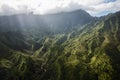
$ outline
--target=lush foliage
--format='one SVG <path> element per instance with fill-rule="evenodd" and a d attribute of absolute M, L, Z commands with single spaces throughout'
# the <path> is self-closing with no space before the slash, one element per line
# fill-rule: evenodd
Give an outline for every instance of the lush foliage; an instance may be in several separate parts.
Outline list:
<path fill-rule="evenodd" d="M 38 28 L 25 31 L 21 32 L 14 32 L 14 31 L 7 33 L 5 32 L 0 34 L 0 79 L 5 80 L 119 80 L 120 78 L 120 47 L 120 12 L 116 12 L 118 13 L 108 15 L 92 21 L 89 23 L 85 25 L 79 25 L 68 32 L 64 33 L 54 33 L 46 32 L 46 33 L 39 30 Z"/>

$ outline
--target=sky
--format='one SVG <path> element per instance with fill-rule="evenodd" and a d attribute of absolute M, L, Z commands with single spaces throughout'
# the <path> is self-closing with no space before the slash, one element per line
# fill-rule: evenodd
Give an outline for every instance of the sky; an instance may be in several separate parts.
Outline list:
<path fill-rule="evenodd" d="M 18 14 L 25 13 L 27 14 L 32 12 L 34 14 L 38 14 L 36 15 L 41 14 L 39 15 L 45 14 L 49 14 L 61 12 L 71 11 L 75 10 L 80 9 L 87 11 L 90 15 L 95 16 L 101 16 L 106 15 L 106 14 L 115 12 L 120 10 L 120 0 L 0 0 L 0 15 L 7 15 Z"/>

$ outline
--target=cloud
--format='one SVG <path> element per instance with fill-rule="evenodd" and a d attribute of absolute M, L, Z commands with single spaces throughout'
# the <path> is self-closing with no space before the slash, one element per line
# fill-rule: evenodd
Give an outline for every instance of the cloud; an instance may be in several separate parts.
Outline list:
<path fill-rule="evenodd" d="M 82 9 L 85 10 L 91 14 L 91 15 L 96 16 L 100 16 L 108 13 L 113 12 L 120 10 L 119 4 L 120 6 L 120 0 L 1 0 L 0 3 L 0 14 L 3 15 L 9 15 L 13 14 L 26 13 L 33 12 L 35 14 L 40 14 L 55 13 L 65 11 L 70 11 L 78 9 Z"/>
<path fill-rule="evenodd" d="M 5 4 L 1 6 L 2 12 L 1 14 L 11 14 L 15 13 L 16 10 L 8 5 Z"/>
<path fill-rule="evenodd" d="M 109 2 L 111 1 L 107 2 L 104 2 L 98 5 L 91 5 L 93 6 L 90 6 L 94 8 L 93 12 L 92 10 L 87 11 L 93 15 L 97 15 L 100 16 L 104 14 L 115 12 L 120 10 L 120 5 L 119 7 L 120 3 L 120 0 L 115 0 L 117 1 L 113 1 Z"/>

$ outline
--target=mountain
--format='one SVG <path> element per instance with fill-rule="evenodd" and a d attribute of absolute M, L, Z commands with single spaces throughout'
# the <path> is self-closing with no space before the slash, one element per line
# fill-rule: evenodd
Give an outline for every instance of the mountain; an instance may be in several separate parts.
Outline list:
<path fill-rule="evenodd" d="M 27 29 L 30 28 L 34 27 L 34 28 L 36 27 L 44 29 L 46 29 L 46 28 L 51 30 L 51 32 L 55 32 L 53 31 L 59 32 L 63 32 L 67 31 L 67 30 L 72 28 L 74 25 L 74 27 L 78 25 L 83 25 L 91 21 L 92 20 L 93 20 L 95 19 L 86 12 L 82 10 L 75 10 L 77 11 L 67 12 L 58 13 L 54 14 L 42 15 L 24 14 L 21 14 L 9 16 L 1 16 L 0 19 L 0 27 L 1 27 L 0 31 L 12 31 L 10 30 L 14 31 L 27 28 Z"/>
<path fill-rule="evenodd" d="M 55 14 L 41 15 L 26 14 L 22 14 L 7 16 L 1 16 L 0 19 L 0 35 L 4 37 L 0 39 L 0 41 L 9 47 L 10 47 L 16 50 L 30 50 L 32 45 L 34 44 L 35 46 L 35 50 L 39 48 L 41 46 L 41 42 L 44 37 L 46 36 L 50 36 L 56 34 L 66 33 L 69 32 L 77 27 L 81 26 L 81 27 L 87 23 L 94 21 L 94 17 L 91 16 L 86 12 L 82 10 L 75 10 L 77 11 L 68 12 L 64 12 Z M 36 47 L 37 46 L 39 47 Z"/>
<path fill-rule="evenodd" d="M 44 29 L 40 25 L 33 27 L 32 26 L 32 19 L 30 24 L 25 22 L 25 27 L 19 26 L 16 22 L 14 27 L 22 27 L 22 29 L 16 30 L 17 28 L 15 30 L 11 30 L 2 29 L 0 33 L 0 78 L 3 80 L 120 80 L 120 62 L 120 12 L 118 12 L 101 17 L 96 19 L 97 18 L 92 17 L 86 12 L 81 10 L 77 10 L 77 11 L 70 12 L 66 12 L 55 14 L 49 14 L 50 19 L 54 18 L 52 17 L 58 15 L 54 19 L 55 20 L 48 20 L 49 24 L 56 24 L 57 29 L 54 30 L 56 31 L 50 31 L 49 33 L 49 29 L 48 27 L 52 27 L 53 26 L 49 25 Z M 66 25 L 68 24 L 65 23 L 71 21 L 73 21 L 74 25 L 70 24 Z M 10 29 L 12 29 L 12 26 L 8 26 L 5 23 L 6 27 L 10 27 Z M 57 32 L 60 27 L 63 31 Z M 78 17 L 79 16 L 84 13 L 85 16 L 82 15 L 82 18 Z M 64 31 L 63 29 L 63 28 L 67 28 L 65 27 L 70 28 Z M 41 17 L 45 17 L 46 15 L 48 19 L 48 14 Z M 28 17 L 24 17 L 24 18 L 29 20 L 29 18 Z M 25 16 L 30 16 L 31 14 L 29 15 L 23 15 Z M 0 21 L 5 21 L 2 19 L 0 19 Z M 59 14 L 59 16 L 65 16 L 63 17 L 58 17 Z M 2 28 L 4 27 L 0 24 Z M 34 20 L 33 18 L 33 22 L 34 24 Z M 27 25 L 27 24 L 31 26 L 27 26 Z M 91 20 L 89 20 L 90 18 L 91 17 Z M 66 17 L 69 16 L 69 18 Z M 36 15 L 31 15 L 34 16 Z M 7 16 L 10 17 L 12 16 Z M 58 24 L 57 22 L 58 19 Z"/>

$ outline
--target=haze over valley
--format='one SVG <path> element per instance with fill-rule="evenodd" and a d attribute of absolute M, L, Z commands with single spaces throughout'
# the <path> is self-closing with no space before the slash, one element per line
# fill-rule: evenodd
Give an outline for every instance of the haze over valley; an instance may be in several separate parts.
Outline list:
<path fill-rule="evenodd" d="M 58 0 L 50 2 L 48 0 L 44 0 L 47 2 L 35 0 L 37 1 L 30 0 L 32 1 L 22 0 L 10 0 L 15 4 L 13 4 L 7 0 L 1 1 L 0 6 L 0 79 L 3 80 L 120 80 L 120 21 L 119 0 L 100 0 L 90 1 L 86 0 L 81 3 L 81 0 L 68 0 L 58 1 Z M 24 8 L 22 2 L 29 2 L 24 4 Z M 47 6 L 51 3 L 53 7 Z M 105 9 L 105 5 L 109 5 Z M 22 11 L 20 7 L 20 5 L 22 6 Z M 113 5 L 117 5 L 114 7 L 113 9 Z M 58 7 L 54 7 L 57 5 Z M 48 7 L 43 7 L 46 6 Z"/>

